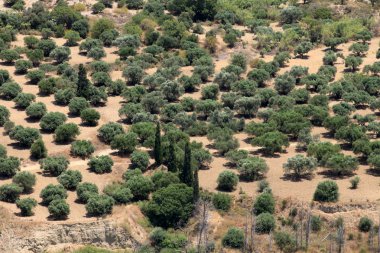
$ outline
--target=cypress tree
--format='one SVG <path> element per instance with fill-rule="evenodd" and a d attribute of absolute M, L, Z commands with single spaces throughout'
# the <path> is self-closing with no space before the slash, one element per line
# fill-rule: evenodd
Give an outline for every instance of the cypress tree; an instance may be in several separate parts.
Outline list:
<path fill-rule="evenodd" d="M 78 72 L 77 91 L 77 96 L 80 97 L 87 97 L 87 92 L 90 85 L 90 82 L 87 77 L 87 72 L 83 64 L 80 64 L 79 67 Z"/>
<path fill-rule="evenodd" d="M 31 157 L 35 159 L 39 159 L 46 158 L 47 154 L 47 150 L 42 139 L 38 139 L 33 143 L 31 147 L 30 152 Z"/>
<path fill-rule="evenodd" d="M 154 157 L 157 165 L 161 165 L 162 163 L 162 151 L 161 138 L 161 134 L 160 125 L 158 121 L 157 123 L 155 137 L 154 153 Z"/>
<path fill-rule="evenodd" d="M 199 199 L 200 195 L 199 188 L 199 184 L 198 169 L 195 169 L 194 172 L 193 190 L 193 200 L 195 204 Z"/>
<path fill-rule="evenodd" d="M 193 183 L 193 175 L 191 163 L 191 149 L 189 143 L 186 143 L 184 154 L 184 161 L 182 170 L 180 174 L 180 178 L 181 182 L 186 184 L 190 187 L 192 187 Z"/>
<path fill-rule="evenodd" d="M 170 141 L 169 148 L 169 155 L 167 164 L 168 170 L 168 171 L 176 173 L 177 171 L 176 157 L 174 144 L 171 142 Z"/>

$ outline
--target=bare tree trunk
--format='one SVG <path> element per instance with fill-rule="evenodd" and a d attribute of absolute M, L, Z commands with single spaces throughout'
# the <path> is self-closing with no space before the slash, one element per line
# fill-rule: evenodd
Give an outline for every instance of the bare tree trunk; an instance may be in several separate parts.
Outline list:
<path fill-rule="evenodd" d="M 305 234 L 306 232 L 305 238 L 306 236 L 305 240 L 305 244 L 306 250 L 308 249 L 310 238 L 311 221 L 311 212 L 309 209 L 307 217 L 306 231 Z"/>
<path fill-rule="evenodd" d="M 378 236 L 378 246 L 377 253 L 380 253 L 380 214 L 379 217 L 379 221 Z"/>
<path fill-rule="evenodd" d="M 199 226 L 197 248 L 198 253 L 202 252 L 201 251 L 202 245 L 205 246 L 206 249 L 208 241 L 208 230 L 207 232 L 208 226 L 208 221 L 209 217 L 208 210 L 208 202 L 204 200 L 203 200 L 201 201 L 200 202 L 201 212 Z"/>
<path fill-rule="evenodd" d="M 369 249 L 372 253 L 375 249 L 374 248 L 374 234 L 375 234 L 373 226 L 372 226 L 370 231 L 369 232 L 368 243 Z"/>
<path fill-rule="evenodd" d="M 269 243 L 268 252 L 272 252 L 272 229 L 269 234 Z"/>
<path fill-rule="evenodd" d="M 300 213 L 300 245 L 301 249 L 303 245 L 303 219 L 304 213 L 303 208 Z"/>
<path fill-rule="evenodd" d="M 246 220 L 244 228 L 244 252 L 248 252 L 249 250 L 249 233 L 248 229 L 249 225 L 249 212 L 247 212 L 246 216 Z"/>
<path fill-rule="evenodd" d="M 337 233 L 338 252 L 339 253 L 343 253 L 344 251 L 344 245 L 345 241 L 344 237 L 345 231 L 344 226 L 343 224 L 339 226 Z"/>
<path fill-rule="evenodd" d="M 255 248 L 255 233 L 256 221 L 255 216 L 253 210 L 251 213 L 251 230 L 250 251 L 253 252 L 254 252 Z"/>

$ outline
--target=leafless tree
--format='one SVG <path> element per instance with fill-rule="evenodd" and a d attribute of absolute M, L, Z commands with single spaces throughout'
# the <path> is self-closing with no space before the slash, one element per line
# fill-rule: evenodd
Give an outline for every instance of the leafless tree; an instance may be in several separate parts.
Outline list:
<path fill-rule="evenodd" d="M 207 248 L 208 240 L 208 236 L 209 216 L 209 206 L 210 204 L 208 200 L 200 200 L 198 204 L 199 210 L 199 215 L 200 217 L 198 227 L 198 236 L 197 249 L 200 253 L 202 248 L 206 249 Z"/>

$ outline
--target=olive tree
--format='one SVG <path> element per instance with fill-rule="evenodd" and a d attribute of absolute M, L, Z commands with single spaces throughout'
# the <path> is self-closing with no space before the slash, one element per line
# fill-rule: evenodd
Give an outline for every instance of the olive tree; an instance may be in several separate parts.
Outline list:
<path fill-rule="evenodd" d="M 311 175 L 316 169 L 318 164 L 317 160 L 313 157 L 306 157 L 299 154 L 295 156 L 288 159 L 287 161 L 283 166 L 284 170 L 286 174 L 291 174 L 291 173 L 295 175 L 295 177 L 299 178 L 306 175 Z"/>

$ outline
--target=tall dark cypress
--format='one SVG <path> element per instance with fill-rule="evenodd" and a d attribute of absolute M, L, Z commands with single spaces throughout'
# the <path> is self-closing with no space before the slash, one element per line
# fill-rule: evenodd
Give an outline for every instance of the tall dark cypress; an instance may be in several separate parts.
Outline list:
<path fill-rule="evenodd" d="M 87 72 L 83 64 L 80 64 L 79 67 L 78 72 L 77 91 L 77 96 L 81 97 L 85 97 L 88 95 L 86 94 L 90 85 L 90 82 L 87 77 Z"/>
<path fill-rule="evenodd" d="M 199 199 L 200 195 L 199 187 L 199 184 L 198 169 L 195 169 L 194 172 L 193 189 L 193 200 L 195 204 Z"/>
<path fill-rule="evenodd" d="M 182 170 L 180 174 L 180 178 L 181 182 L 186 184 L 190 187 L 192 187 L 193 183 L 193 175 L 191 163 L 191 149 L 189 143 L 186 143 L 184 154 L 184 160 Z"/>
<path fill-rule="evenodd" d="M 168 159 L 167 164 L 168 171 L 176 173 L 177 171 L 176 157 L 174 144 L 171 142 L 170 141 L 169 148 L 169 155 Z"/>
<path fill-rule="evenodd" d="M 154 154 L 155 161 L 157 165 L 161 165 L 162 163 L 162 150 L 161 137 L 161 133 L 160 124 L 161 123 L 157 122 L 156 129 L 155 137 Z"/>

